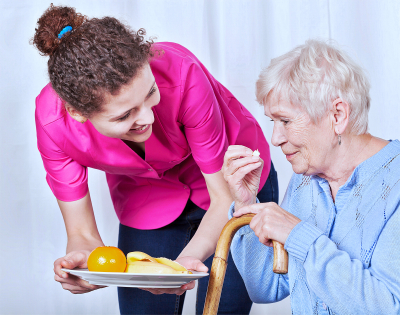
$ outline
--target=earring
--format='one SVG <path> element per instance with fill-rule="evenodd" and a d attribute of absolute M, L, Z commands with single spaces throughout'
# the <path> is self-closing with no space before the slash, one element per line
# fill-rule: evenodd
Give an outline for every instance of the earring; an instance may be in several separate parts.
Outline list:
<path fill-rule="evenodd" d="M 338 144 L 341 145 L 341 136 L 342 135 L 338 134 Z"/>

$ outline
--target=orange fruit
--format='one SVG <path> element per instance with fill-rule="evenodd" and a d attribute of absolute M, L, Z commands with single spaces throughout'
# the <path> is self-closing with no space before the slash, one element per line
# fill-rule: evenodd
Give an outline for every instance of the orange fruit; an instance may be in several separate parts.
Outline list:
<path fill-rule="evenodd" d="M 119 248 L 112 246 L 101 246 L 103 247 L 98 247 L 91 252 L 88 258 L 87 263 L 89 271 L 102 272 L 124 272 L 126 265 L 126 258 L 123 252 Z"/>

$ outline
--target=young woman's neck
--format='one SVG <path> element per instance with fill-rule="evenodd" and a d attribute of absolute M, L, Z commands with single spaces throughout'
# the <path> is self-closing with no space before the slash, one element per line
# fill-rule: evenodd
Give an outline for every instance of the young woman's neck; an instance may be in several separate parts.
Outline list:
<path fill-rule="evenodd" d="M 145 159 L 145 142 L 134 142 L 126 140 L 123 140 L 129 147 L 130 148 L 143 159 Z"/>

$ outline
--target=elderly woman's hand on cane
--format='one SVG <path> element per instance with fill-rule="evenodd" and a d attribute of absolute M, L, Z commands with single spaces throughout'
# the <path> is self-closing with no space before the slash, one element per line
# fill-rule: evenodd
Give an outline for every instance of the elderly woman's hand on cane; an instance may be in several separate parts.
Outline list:
<path fill-rule="evenodd" d="M 242 208 L 233 214 L 235 217 L 239 217 L 250 212 L 256 214 L 249 225 L 259 239 L 260 242 L 268 246 L 273 246 L 273 240 L 285 245 L 285 243 L 287 238 L 292 230 L 301 220 L 292 214 L 283 209 L 275 203 L 271 202 L 267 203 L 262 203 L 254 204 Z"/>

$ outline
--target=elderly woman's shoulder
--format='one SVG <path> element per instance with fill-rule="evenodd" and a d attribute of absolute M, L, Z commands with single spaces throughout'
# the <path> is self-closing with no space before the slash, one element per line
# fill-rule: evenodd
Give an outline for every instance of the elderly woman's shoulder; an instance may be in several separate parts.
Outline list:
<path fill-rule="evenodd" d="M 392 173 L 392 176 L 396 174 L 400 176 L 400 141 L 396 139 L 397 140 L 391 140 L 388 145 L 386 145 L 379 153 L 378 151 L 379 158 L 375 158 L 374 162 L 375 162 L 377 170 L 376 171 L 382 170 L 388 172 Z"/>

